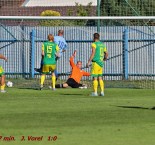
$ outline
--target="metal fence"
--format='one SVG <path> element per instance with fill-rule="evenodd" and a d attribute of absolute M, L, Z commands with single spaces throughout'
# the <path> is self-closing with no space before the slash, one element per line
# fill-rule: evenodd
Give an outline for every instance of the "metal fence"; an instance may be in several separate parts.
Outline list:
<path fill-rule="evenodd" d="M 36 26 L 38 27 L 18 26 L 0 26 L 0 53 L 1 53 L 8 57 L 8 63 L 0 62 L 4 69 L 8 77 L 24 77 L 33 78 L 37 76 L 37 74 L 34 70 L 35 67 L 40 67 L 41 55 L 41 46 L 42 42 L 46 41 L 47 37 L 49 33 L 56 35 L 59 29 L 63 29 L 65 33 L 64 37 L 67 41 L 68 45 L 68 49 L 59 61 L 58 60 L 57 69 L 59 73 L 65 72 L 70 72 L 69 58 L 72 54 L 75 49 L 78 50 L 77 56 L 75 61 L 80 59 L 83 63 L 83 66 L 85 66 L 88 60 L 91 53 L 91 45 L 92 41 L 93 33 L 97 31 L 97 27 L 89 27 L 87 26 L 83 27 L 79 26 L 75 27 L 44 27 Z M 145 76 L 151 76 L 151 79 L 154 79 L 155 73 L 155 49 L 155 41 L 153 32 L 155 28 L 154 26 L 149 27 L 147 26 L 106 26 L 104 27 L 100 27 L 101 40 L 105 43 L 109 53 L 109 57 L 104 67 L 104 73 L 105 79 L 110 80 L 123 80 L 121 79 L 130 80 L 135 80 L 144 79 Z M 90 67 L 89 69 L 85 69 L 90 72 Z"/>

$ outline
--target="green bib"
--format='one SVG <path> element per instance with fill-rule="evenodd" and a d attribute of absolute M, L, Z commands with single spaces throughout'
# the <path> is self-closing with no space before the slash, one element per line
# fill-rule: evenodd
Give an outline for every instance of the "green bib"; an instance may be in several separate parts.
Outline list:
<path fill-rule="evenodd" d="M 99 41 L 95 42 L 91 45 L 96 46 L 96 49 L 94 57 L 92 61 L 92 62 L 96 62 L 99 66 L 103 67 L 104 63 L 103 58 L 104 58 L 104 54 L 106 51 L 106 49 L 105 44 Z"/>
<path fill-rule="evenodd" d="M 56 59 L 55 61 L 56 57 L 55 55 L 56 53 L 56 46 L 58 45 L 53 42 L 45 42 L 43 43 L 44 47 L 44 53 L 43 64 L 46 65 L 55 65 L 56 63 Z"/>

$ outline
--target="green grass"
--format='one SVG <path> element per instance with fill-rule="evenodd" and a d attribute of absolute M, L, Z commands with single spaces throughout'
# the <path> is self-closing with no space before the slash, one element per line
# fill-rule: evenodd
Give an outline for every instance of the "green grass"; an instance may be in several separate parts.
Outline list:
<path fill-rule="evenodd" d="M 0 94 L 0 136 L 15 136 L 16 141 L 0 141 L 0 145 L 53 145 L 123 145 L 151 145 L 155 144 L 154 133 L 155 135 L 155 110 L 151 109 L 151 107 L 155 106 L 154 90 L 136 89 L 106 89 L 105 93 L 105 97 L 90 97 L 91 90 L 69 89 L 61 89 L 54 92 L 49 90 L 38 91 L 38 90 L 10 88 L 6 94 Z M 21 136 L 25 136 L 26 140 L 28 136 L 43 136 L 43 141 L 20 141 Z M 59 138 L 55 141 L 47 141 L 48 136 L 56 136 Z"/>

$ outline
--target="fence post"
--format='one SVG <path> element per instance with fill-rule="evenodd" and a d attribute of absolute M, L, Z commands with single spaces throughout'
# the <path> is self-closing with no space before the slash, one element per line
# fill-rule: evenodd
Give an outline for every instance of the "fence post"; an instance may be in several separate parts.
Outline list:
<path fill-rule="evenodd" d="M 99 17 L 101 15 L 100 12 L 101 11 L 100 8 L 100 1 L 102 0 L 97 0 L 97 16 Z M 98 19 L 97 22 L 97 32 L 100 33 L 100 19 Z"/>
<path fill-rule="evenodd" d="M 30 31 L 30 42 L 31 40 L 30 47 L 30 78 L 34 78 L 34 71 L 35 57 L 35 30 L 33 29 L 31 33 Z"/>
<path fill-rule="evenodd" d="M 128 63 L 128 52 L 129 54 L 128 49 L 129 38 L 128 34 L 129 36 L 128 28 L 126 28 L 123 35 L 123 78 L 126 80 L 128 80 L 128 66 L 129 68 Z"/>

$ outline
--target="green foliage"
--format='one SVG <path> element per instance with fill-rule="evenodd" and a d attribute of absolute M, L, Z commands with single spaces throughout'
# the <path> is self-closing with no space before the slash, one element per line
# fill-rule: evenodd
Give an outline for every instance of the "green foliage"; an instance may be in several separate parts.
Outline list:
<path fill-rule="evenodd" d="M 86 6 L 81 5 L 83 4 L 75 3 L 76 11 L 74 15 L 74 11 L 72 9 L 68 9 L 67 15 L 70 16 L 76 15 L 77 16 L 90 16 L 92 9 L 92 2 L 91 2 L 86 5 L 88 6 Z M 84 26 L 87 24 L 88 20 L 74 20 L 74 23 L 75 25 Z"/>
<path fill-rule="evenodd" d="M 66 25 L 64 26 L 69 26 L 72 24 L 67 21 L 63 20 L 41 20 L 40 23 L 41 26 L 61 26 Z M 48 17 L 53 16 L 61 16 L 61 14 L 59 12 L 51 10 L 46 10 L 42 12 L 41 15 L 42 16 L 50 16 Z"/>
<path fill-rule="evenodd" d="M 62 20 L 41 20 L 40 23 L 41 26 L 60 26 L 62 22 L 60 21 Z M 42 16 L 61 16 L 59 12 L 51 10 L 46 10 L 42 12 L 41 15 Z"/>
<path fill-rule="evenodd" d="M 153 1 L 155 0 L 101 0 L 101 15 L 104 16 L 154 16 L 155 14 L 155 10 L 154 12 L 155 7 L 155 3 Z M 127 21 L 123 24 L 133 24 L 140 25 L 145 23 L 145 22 Z M 108 24 L 112 24 L 116 25 L 116 23 L 111 21 L 104 21 L 104 23 Z M 150 22 L 148 23 L 153 23 L 151 22 Z"/>
<path fill-rule="evenodd" d="M 56 11 L 50 10 L 46 10 L 42 12 L 41 15 L 42 16 L 60 16 L 60 13 Z"/>
<path fill-rule="evenodd" d="M 74 26 L 72 25 L 81 26 L 85 26 L 87 24 L 88 20 L 66 20 L 68 21 L 62 20 L 41 20 L 40 23 L 41 26 L 64 26 L 62 25 L 69 26 Z M 91 14 L 92 8 L 92 2 L 91 2 L 86 6 L 81 5 L 83 4 L 75 3 L 76 11 L 76 12 L 72 9 L 68 9 L 67 11 L 67 15 L 70 16 L 75 16 L 73 15 L 80 16 L 89 16 Z M 51 10 L 46 10 L 42 12 L 41 15 L 42 16 L 61 16 L 61 14 L 59 12 Z"/>
<path fill-rule="evenodd" d="M 154 12 L 155 7 L 155 3 L 153 1 L 155 0 L 140 0 L 142 1 L 138 0 L 101 0 L 101 14 L 104 16 L 154 16 L 155 14 L 155 10 Z"/>

